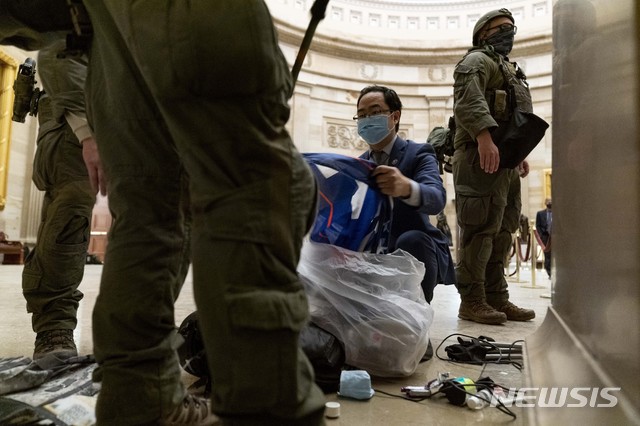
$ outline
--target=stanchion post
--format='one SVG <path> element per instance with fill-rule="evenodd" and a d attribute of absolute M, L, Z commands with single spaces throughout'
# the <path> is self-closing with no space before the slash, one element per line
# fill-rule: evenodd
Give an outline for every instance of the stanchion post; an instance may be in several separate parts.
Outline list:
<path fill-rule="evenodd" d="M 518 283 L 524 282 L 520 280 L 520 272 L 521 266 L 519 242 L 519 230 L 517 230 L 515 235 L 515 239 L 513 240 L 514 254 L 516 257 L 516 265 L 515 278 L 512 278 L 509 272 L 508 264 L 510 266 L 510 262 L 507 263 L 507 280 Z"/>
<path fill-rule="evenodd" d="M 544 289 L 545 287 L 536 285 L 536 279 L 537 257 L 537 240 L 535 234 L 535 221 L 531 220 L 530 223 L 530 231 L 531 251 L 530 255 L 531 259 L 531 286 L 524 286 L 528 288 L 539 289 Z"/>
<path fill-rule="evenodd" d="M 520 232 L 519 229 L 516 233 L 515 241 L 516 247 L 516 254 L 515 252 L 516 258 L 516 282 L 520 282 L 520 264 L 521 266 L 520 253 L 521 248 L 520 245 Z"/>
<path fill-rule="evenodd" d="M 531 277 L 532 288 L 536 288 L 536 280 L 537 258 L 537 250 L 535 234 L 535 222 L 530 220 L 531 255 L 530 253 L 531 261 Z"/>

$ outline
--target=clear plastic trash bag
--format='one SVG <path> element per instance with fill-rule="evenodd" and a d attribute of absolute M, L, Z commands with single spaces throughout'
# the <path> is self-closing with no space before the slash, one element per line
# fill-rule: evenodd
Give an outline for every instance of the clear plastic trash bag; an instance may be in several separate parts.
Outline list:
<path fill-rule="evenodd" d="M 433 320 L 433 309 L 426 301 L 420 285 L 424 272 L 424 265 L 408 253 L 401 250 L 388 254 L 377 254 L 358 252 L 327 244 L 304 241 L 298 271 L 307 293 L 312 321 L 320 327 L 335 335 L 344 345 L 347 364 L 367 371 L 372 375 L 382 377 L 404 377 L 414 373 L 428 346 L 428 332 Z"/>

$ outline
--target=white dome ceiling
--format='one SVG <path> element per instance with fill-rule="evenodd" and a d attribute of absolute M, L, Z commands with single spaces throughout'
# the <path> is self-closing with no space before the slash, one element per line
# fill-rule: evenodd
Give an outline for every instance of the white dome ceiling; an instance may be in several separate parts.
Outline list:
<path fill-rule="evenodd" d="M 325 18 L 317 27 L 312 49 L 347 58 L 386 61 L 399 61 L 403 63 L 448 62 L 460 56 L 470 46 L 473 27 L 479 18 L 488 11 L 505 7 L 509 8 L 514 15 L 518 29 L 515 48 L 527 54 L 551 50 L 551 0 L 459 0 L 453 1 L 431 0 L 329 0 Z M 281 40 L 298 46 L 311 18 L 309 11 L 315 0 L 266 0 L 280 33 Z"/>

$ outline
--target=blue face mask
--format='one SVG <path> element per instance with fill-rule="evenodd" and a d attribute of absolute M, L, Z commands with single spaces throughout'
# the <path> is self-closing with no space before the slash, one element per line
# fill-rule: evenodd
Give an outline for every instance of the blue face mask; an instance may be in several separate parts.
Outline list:
<path fill-rule="evenodd" d="M 379 143 L 387 136 L 391 133 L 392 129 L 388 129 L 388 119 L 389 115 L 385 115 L 381 114 L 360 119 L 357 121 L 358 133 L 369 145 L 375 145 Z"/>
<path fill-rule="evenodd" d="M 338 394 L 339 396 L 352 398 L 360 400 L 368 400 L 376 393 L 371 387 L 371 382 L 370 375 L 365 370 L 342 370 L 340 378 L 340 385 Z"/>

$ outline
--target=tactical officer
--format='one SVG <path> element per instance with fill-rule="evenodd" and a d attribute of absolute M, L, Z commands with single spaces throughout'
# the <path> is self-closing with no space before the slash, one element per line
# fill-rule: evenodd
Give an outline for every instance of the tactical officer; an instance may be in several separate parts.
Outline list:
<path fill-rule="evenodd" d="M 197 2 L 98 0 L 85 3 L 93 30 L 86 90 L 91 122 L 109 184 L 109 205 L 114 217 L 100 287 L 93 314 L 93 341 L 98 368 L 93 378 L 102 383 L 95 412 L 99 425 L 208 425 L 216 423 L 205 402 L 186 393 L 176 350 L 180 342 L 175 326 L 174 303 L 180 292 L 182 267 L 189 243 L 181 205 L 184 199 L 183 170 L 187 169 L 193 222 L 192 255 L 194 294 L 213 384 L 211 403 L 213 411 L 227 423 L 237 425 L 324 425 L 324 395 L 314 382 L 312 367 L 297 343 L 299 332 L 308 319 L 308 302 L 296 270 L 303 238 L 312 223 L 316 193 L 314 178 L 285 128 L 290 112 L 287 100 L 292 90 L 292 79 L 264 0 Z M 36 47 L 40 31 L 70 28 L 66 0 L 31 0 L 27 2 L 0 0 L 0 42 Z"/>
<path fill-rule="evenodd" d="M 107 190 L 101 171 L 96 144 L 87 123 L 84 99 L 84 87 L 87 63 L 87 57 L 57 59 L 57 55 L 65 46 L 65 41 L 61 40 L 41 50 L 38 55 L 39 73 L 45 93 L 39 100 L 38 117 L 40 124 L 33 170 L 33 180 L 37 188 L 45 192 L 36 246 L 27 256 L 24 267 L 22 285 L 28 312 L 32 312 L 32 327 L 37 334 L 33 358 L 37 360 L 50 354 L 60 359 L 78 355 L 72 332 L 76 328 L 78 303 L 84 296 L 78 288 L 83 276 L 89 239 L 92 212 L 99 186 L 102 194 Z"/>
<path fill-rule="evenodd" d="M 515 169 L 499 168 L 500 153 L 491 136 L 491 130 L 507 122 L 515 106 L 525 111 L 532 112 L 531 99 L 524 73 L 508 59 L 517 29 L 511 12 L 505 8 L 488 12 L 479 19 L 473 30 L 473 46 L 454 69 L 454 113 L 456 124 L 454 164 L 453 169 L 458 223 L 461 229 L 459 262 L 456 268 L 457 286 L 461 299 L 459 318 L 487 324 L 501 324 L 508 320 L 525 321 L 535 317 L 535 311 L 521 308 L 511 303 L 504 274 L 504 263 L 512 243 L 512 235 L 518 228 L 521 205 L 520 178 L 528 175 L 529 165 L 525 160 Z"/>

